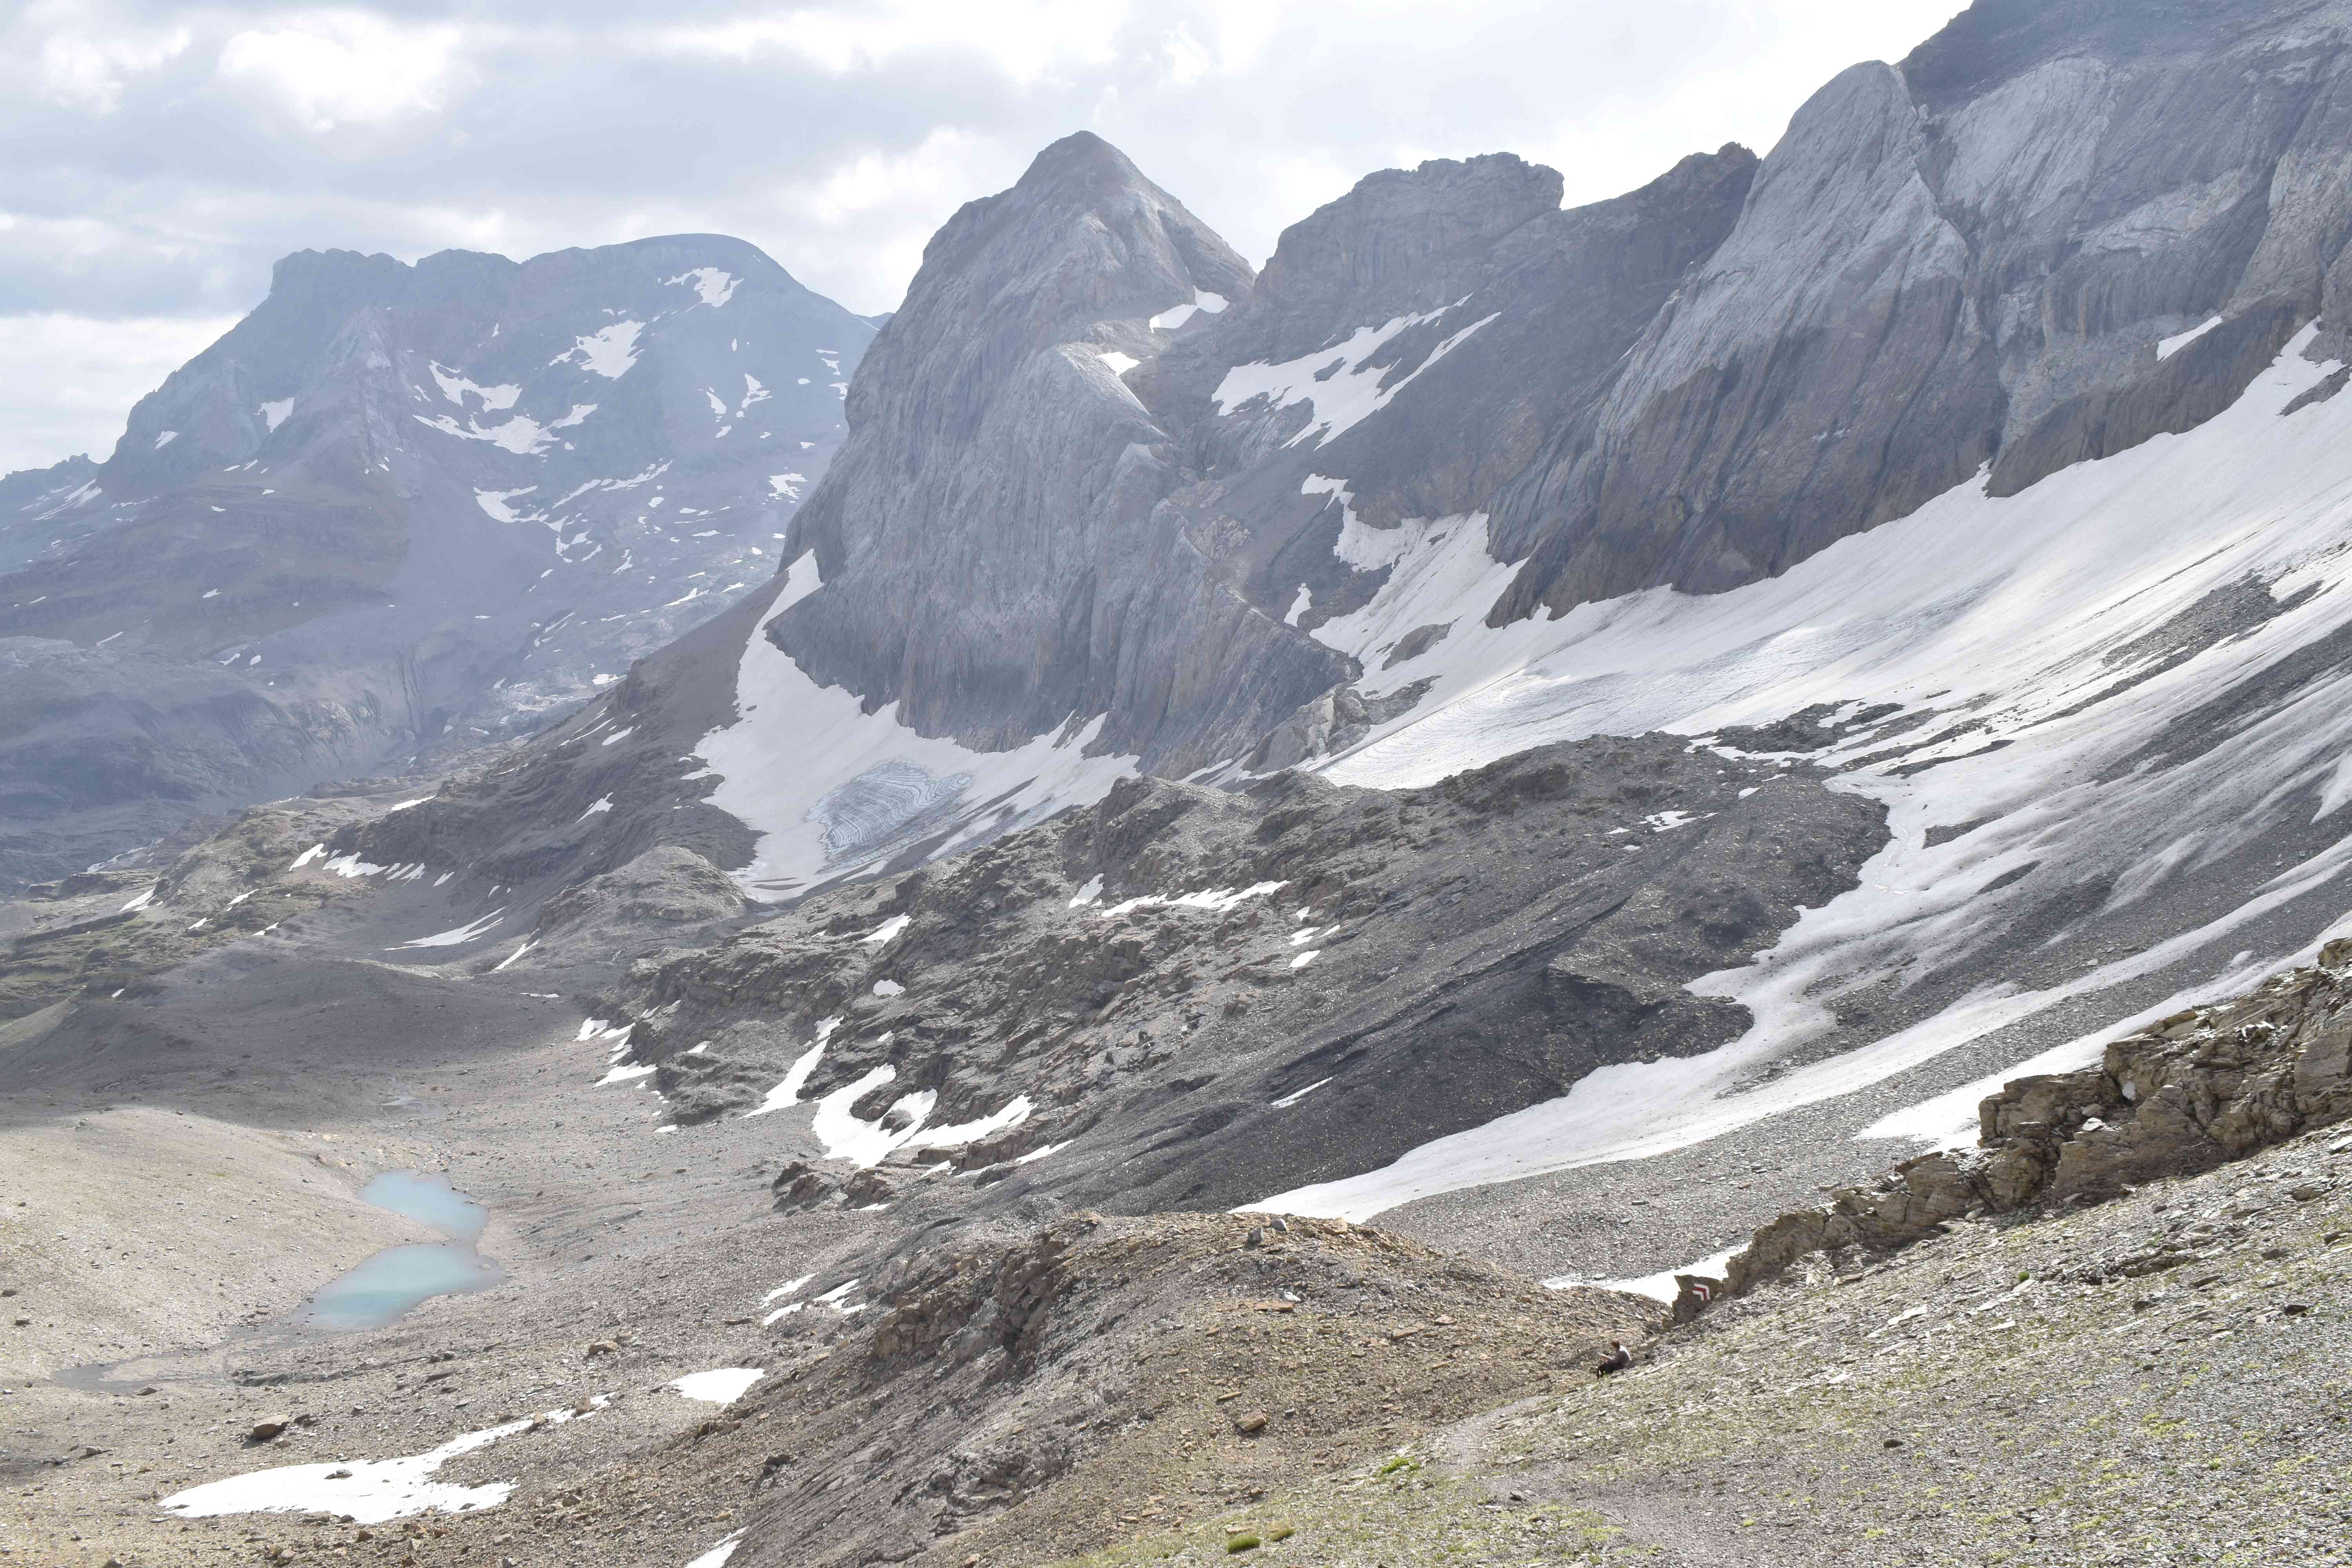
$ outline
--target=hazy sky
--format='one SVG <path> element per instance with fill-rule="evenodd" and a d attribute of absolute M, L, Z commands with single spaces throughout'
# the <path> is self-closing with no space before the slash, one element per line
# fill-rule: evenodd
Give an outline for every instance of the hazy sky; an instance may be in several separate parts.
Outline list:
<path fill-rule="evenodd" d="M 1684 153 L 1737 140 L 1768 151 L 1799 102 L 1838 69 L 1861 58 L 1899 58 L 1962 0 L 894 0 L 814 5 L 598 0 L 420 0 L 324 7 L 257 0 L 201 5 L 152 0 L 0 0 L 0 470 L 110 451 L 131 404 L 261 298 L 275 258 L 306 247 L 383 250 L 407 260 L 453 246 L 526 255 L 667 232 L 716 231 L 751 239 L 807 284 L 863 313 L 894 307 L 931 231 L 961 203 L 1010 184 L 1040 146 L 1079 127 L 1102 133 L 1254 260 L 1268 255 L 1281 229 L 1377 168 L 1506 149 L 1561 169 L 1570 205 L 1643 184 Z"/>

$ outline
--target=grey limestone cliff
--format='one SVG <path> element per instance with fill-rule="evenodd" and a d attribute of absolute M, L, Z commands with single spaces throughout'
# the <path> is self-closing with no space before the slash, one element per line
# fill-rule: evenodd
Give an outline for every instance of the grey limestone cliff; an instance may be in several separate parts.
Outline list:
<path fill-rule="evenodd" d="M 882 331 L 849 395 L 849 442 L 793 527 L 789 553 L 814 551 L 825 586 L 778 618 L 765 632 L 818 681 L 846 686 L 918 730 L 997 750 L 1080 719 L 1109 715 L 1097 745 L 1188 772 L 1335 682 L 1342 672 L 1328 653 L 1289 633 L 1222 583 L 1160 503 L 1184 481 L 1168 434 L 1121 378 L 1156 348 L 1150 319 L 1207 295 L 1237 297 L 1250 287 L 1250 269 L 1230 248 L 1100 139 L 1082 132 L 1047 148 L 1012 190 L 963 207 L 934 238 L 903 306 Z"/>
<path fill-rule="evenodd" d="M 1583 442 L 1567 445 L 1520 478 L 1497 515 L 1497 546 L 1527 563 L 1496 621 L 1664 583 L 1704 593 L 1776 574 L 1841 537 L 1905 513 L 1989 464 L 1995 493 L 2012 493 L 2060 468 L 2193 426 L 2228 405 L 2303 324 L 2341 315 L 2342 251 L 2352 225 L 2346 6 L 2252 0 L 2218 5 L 1981 3 L 1899 65 L 1854 66 L 1816 93 L 1764 163 L 1737 227 L 1655 321 Z"/>

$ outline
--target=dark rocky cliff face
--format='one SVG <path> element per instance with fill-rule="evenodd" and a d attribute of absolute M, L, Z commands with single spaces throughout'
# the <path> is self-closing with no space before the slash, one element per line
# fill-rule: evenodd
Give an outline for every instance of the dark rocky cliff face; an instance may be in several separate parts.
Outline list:
<path fill-rule="evenodd" d="M 304 251 L 280 262 L 268 300 L 137 405 L 111 458 L 11 477 L 0 495 L 0 632 L 22 677 L 0 738 L 0 791 L 11 803 L 0 881 L 70 870 L 167 830 L 191 810 L 218 809 L 507 735 L 620 678 L 629 664 L 746 594 L 767 576 L 780 532 L 845 432 L 841 399 L 873 326 L 801 287 L 764 255 L 738 240 L 687 236 L 513 261 L 454 251 L 407 267 L 387 257 Z"/>
<path fill-rule="evenodd" d="M 1501 504 L 1496 546 L 1528 563 L 1495 616 L 1499 621 L 1663 583 L 1705 593 L 1776 574 L 1843 536 L 1903 514 L 1989 463 L 1995 494 L 2012 494 L 2062 467 L 2194 426 L 2231 401 L 2298 328 L 2332 307 L 2351 216 L 2342 7 L 2281 4 L 2026 6 L 1977 5 L 1902 65 L 1855 66 L 1816 94 L 1764 164 L 1738 227 L 1664 312 L 1595 417 L 1592 437 L 1529 469 Z M 2192 343 L 2161 344 L 2220 319 Z"/>

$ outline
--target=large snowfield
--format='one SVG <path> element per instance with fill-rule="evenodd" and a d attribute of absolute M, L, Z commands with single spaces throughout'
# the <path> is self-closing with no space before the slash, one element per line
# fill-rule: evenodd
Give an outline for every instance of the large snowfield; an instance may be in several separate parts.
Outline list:
<path fill-rule="evenodd" d="M 2160 893 L 2168 880 L 2237 854 L 2285 818 L 2329 817 L 2352 798 L 2352 694 L 2343 675 L 2323 675 L 2194 756 L 2113 773 L 2189 711 L 2351 620 L 2352 404 L 2337 398 L 2281 413 L 2336 367 L 2303 359 L 2308 331 L 2228 410 L 2194 430 L 2061 471 L 2011 499 L 1988 496 L 1979 479 L 1906 518 L 1845 540 L 1775 578 L 1717 596 L 1654 590 L 1494 630 L 1482 625 L 1495 576 L 1482 565 L 1484 527 L 1455 528 L 1443 547 L 1458 553 L 1391 581 L 1400 595 L 1430 579 L 1468 583 L 1452 637 L 1392 677 L 1439 676 L 1432 700 L 1323 769 L 1335 783 L 1414 787 L 1547 742 L 1660 730 L 1698 737 L 1825 704 L 1895 704 L 1936 715 L 1917 734 L 1947 737 L 1835 780 L 1887 805 L 1894 839 L 1865 868 L 1862 886 L 1803 917 L 1750 966 L 1703 978 L 1692 989 L 1747 1004 L 1756 1020 L 1743 1037 L 1704 1057 L 1602 1068 L 1562 1097 L 1416 1149 L 1386 1168 L 1268 1197 L 1255 1207 L 1362 1219 L 1422 1196 L 1686 1146 L 1780 1111 L 1855 1091 L 2040 1010 L 2213 950 L 2211 979 L 2145 1013 L 2022 1064 L 2033 1072 L 2081 1066 L 2135 1021 L 2244 989 L 2273 968 L 2308 957 L 2333 927 L 2290 951 L 2244 951 L 2233 932 L 2352 867 L 2352 838 L 2276 872 L 2235 910 L 2041 992 L 1989 984 L 1922 1023 L 1729 1097 L 1729 1086 L 1827 1028 L 1837 993 L 1917 977 L 1959 960 L 2001 927 L 2003 904 L 2023 907 L 2056 889 L 2112 878 L 2105 915 Z M 2284 608 L 2252 629 L 2164 668 L 2170 639 L 2152 635 L 2210 594 L 2252 578 Z M 1976 1103 L 2014 1068 L 1882 1121 L 1871 1133 L 1949 1143 L 1973 1135 Z M 1410 625 L 1447 617 L 1423 602 L 1393 619 Z M 1983 825 L 1930 847 L 1929 828 Z"/>

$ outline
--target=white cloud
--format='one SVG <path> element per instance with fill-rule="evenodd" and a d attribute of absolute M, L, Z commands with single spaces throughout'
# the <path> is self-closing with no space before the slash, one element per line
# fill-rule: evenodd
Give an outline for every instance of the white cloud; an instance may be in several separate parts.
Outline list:
<path fill-rule="evenodd" d="M 102 6 L 71 0 L 47 0 L 24 7 L 0 34 L 0 55 L 21 63 L 15 72 L 38 100 L 79 113 L 104 116 L 120 110 L 128 79 L 155 72 L 188 51 L 194 36 L 184 25 L 159 29 L 141 26 Z"/>
<path fill-rule="evenodd" d="M 959 56 L 982 63 L 1014 84 L 1028 85 L 1066 66 L 1110 64 L 1129 8 L 1121 0 L 1001 0 L 975 5 L 971 0 L 880 0 L 856 7 L 801 6 L 767 16 L 677 26 L 656 35 L 660 45 L 676 53 L 745 60 L 780 53 L 793 55 L 836 77 L 874 70 L 912 54 Z"/>
<path fill-rule="evenodd" d="M 1189 85 L 1207 75 L 1213 64 L 1210 54 L 1192 35 L 1189 26 L 1181 24 L 1163 37 L 1163 47 L 1167 57 L 1170 79 L 1178 86 Z"/>
<path fill-rule="evenodd" d="M 9 393 L 0 422 L 0 472 L 48 465 L 78 451 L 103 460 L 111 450 L 131 404 L 234 324 L 234 317 L 194 317 L 107 320 L 54 313 L 0 316 L 0 363 L 8 366 Z"/>
<path fill-rule="evenodd" d="M 375 125 L 441 108 L 453 74 L 462 34 L 455 26 L 403 26 L 361 12 L 308 15 L 293 26 L 234 33 L 220 47 L 215 78 L 228 89 L 289 116 L 300 126 L 323 135 L 343 124 Z"/>

